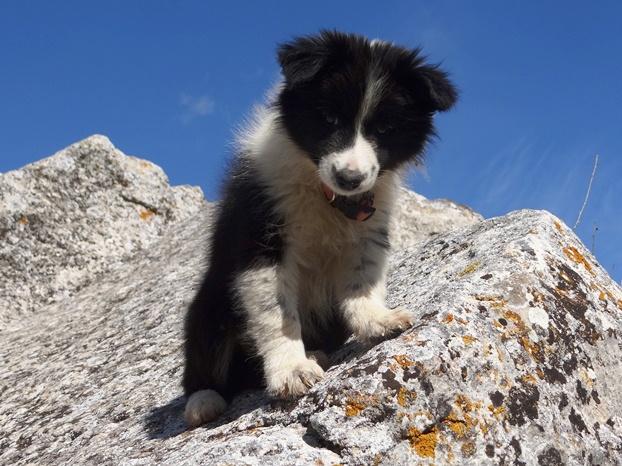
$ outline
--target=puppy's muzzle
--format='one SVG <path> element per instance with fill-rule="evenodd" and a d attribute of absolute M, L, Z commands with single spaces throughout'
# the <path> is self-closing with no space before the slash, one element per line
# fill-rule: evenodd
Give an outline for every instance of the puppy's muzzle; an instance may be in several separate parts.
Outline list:
<path fill-rule="evenodd" d="M 336 185 L 343 190 L 350 191 L 354 190 L 360 186 L 367 176 L 363 173 L 357 170 L 346 169 L 336 170 L 333 166 L 333 175 Z"/>

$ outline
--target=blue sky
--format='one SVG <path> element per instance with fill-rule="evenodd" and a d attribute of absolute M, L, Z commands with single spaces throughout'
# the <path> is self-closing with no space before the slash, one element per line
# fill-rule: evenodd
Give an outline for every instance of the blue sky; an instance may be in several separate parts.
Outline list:
<path fill-rule="evenodd" d="M 442 62 L 461 90 L 461 99 L 455 110 L 437 118 L 441 138 L 428 152 L 426 171 L 409 177 L 411 187 L 430 198 L 445 197 L 468 205 L 488 217 L 521 208 L 548 209 L 572 226 L 582 204 L 595 152 L 601 155 L 591 198 L 578 233 L 590 248 L 594 226 L 599 227 L 595 237 L 595 254 L 617 282 L 622 279 L 622 62 L 621 3 L 613 1 L 586 2 L 452 1 L 261 2 L 149 1 L 63 2 L 9 0 L 0 2 L 0 172 L 17 168 L 94 133 L 106 134 L 123 152 L 148 158 L 163 167 L 174 184 L 200 185 L 209 199 L 217 199 L 219 182 L 231 150 L 232 131 L 279 77 L 274 54 L 275 45 L 294 36 L 332 27 L 413 46 L 421 45 L 433 61 Z"/>

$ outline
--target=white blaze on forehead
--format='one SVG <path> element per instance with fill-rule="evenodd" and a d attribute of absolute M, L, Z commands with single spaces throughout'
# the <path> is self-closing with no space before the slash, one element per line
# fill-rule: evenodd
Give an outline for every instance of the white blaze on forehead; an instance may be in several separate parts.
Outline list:
<path fill-rule="evenodd" d="M 358 117 L 358 129 L 360 132 L 361 125 L 367 115 L 368 116 L 374 110 L 380 100 L 381 99 L 385 84 L 385 80 L 383 76 L 379 76 L 374 73 L 371 73 L 368 78 L 364 96 L 362 102 Z"/>

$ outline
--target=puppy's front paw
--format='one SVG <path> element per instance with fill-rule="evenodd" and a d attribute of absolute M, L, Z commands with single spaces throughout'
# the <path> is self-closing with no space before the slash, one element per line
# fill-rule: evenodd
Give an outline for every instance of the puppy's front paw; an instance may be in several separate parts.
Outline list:
<path fill-rule="evenodd" d="M 306 359 L 289 367 L 276 370 L 274 373 L 267 376 L 267 389 L 269 393 L 280 398 L 293 398 L 307 393 L 310 388 L 324 377 L 324 371 L 315 360 Z"/>
<path fill-rule="evenodd" d="M 391 310 L 384 308 L 382 310 L 369 313 L 366 320 L 361 327 L 356 333 L 358 337 L 364 340 L 372 340 L 381 338 L 385 338 L 405 330 L 413 325 L 413 317 L 411 313 L 402 307 L 399 307 Z"/>

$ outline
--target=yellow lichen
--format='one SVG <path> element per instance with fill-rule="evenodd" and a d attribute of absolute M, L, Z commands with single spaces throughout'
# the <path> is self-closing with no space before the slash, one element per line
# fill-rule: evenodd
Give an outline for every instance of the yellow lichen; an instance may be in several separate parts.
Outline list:
<path fill-rule="evenodd" d="M 544 361 L 544 357 L 541 345 L 537 343 L 532 342 L 527 336 L 520 336 L 520 343 L 527 352 L 535 361 L 540 362 Z"/>
<path fill-rule="evenodd" d="M 453 410 L 447 418 L 443 420 L 443 424 L 449 428 L 454 434 L 457 438 L 461 438 L 465 437 L 468 431 L 468 426 L 466 421 L 457 417 Z"/>
<path fill-rule="evenodd" d="M 438 433 L 436 427 L 432 428 L 429 432 L 424 433 L 412 426 L 408 431 L 408 439 L 409 439 L 411 448 L 421 457 L 434 458 L 435 454 L 435 450 L 438 442 Z"/>
<path fill-rule="evenodd" d="M 463 277 L 467 275 L 472 273 L 478 269 L 481 264 L 480 261 L 473 261 L 464 268 L 458 275 L 461 277 Z"/>
<path fill-rule="evenodd" d="M 407 368 L 413 366 L 415 363 L 411 360 L 405 355 L 395 355 L 393 357 L 398 364 L 403 368 Z"/>
<path fill-rule="evenodd" d="M 465 335 L 461 337 L 463 341 L 466 345 L 469 345 L 476 341 L 478 339 L 474 337 L 469 335 Z"/>
<path fill-rule="evenodd" d="M 357 416 L 360 412 L 364 410 L 366 406 L 360 399 L 349 398 L 346 402 L 345 411 L 346 416 Z"/>
<path fill-rule="evenodd" d="M 378 404 L 378 399 L 376 396 L 363 394 L 355 394 L 348 397 L 345 402 L 345 412 L 346 416 L 355 416 L 359 414 L 366 408 Z"/>
<path fill-rule="evenodd" d="M 400 388 L 396 397 L 397 401 L 400 406 L 405 407 L 411 402 L 415 400 L 417 396 L 415 392 L 409 390 L 404 387 L 400 387 Z"/>
<path fill-rule="evenodd" d="M 476 402 L 472 401 L 465 395 L 457 395 L 455 400 L 456 404 L 460 407 L 463 412 L 470 412 L 480 408 L 481 406 L 481 402 Z"/>
<path fill-rule="evenodd" d="M 155 214 L 156 213 L 149 209 L 145 209 L 140 212 L 139 215 L 141 219 L 141 220 L 145 221 L 149 219 L 155 215 Z"/>
<path fill-rule="evenodd" d="M 520 377 L 520 378 L 524 383 L 535 384 L 537 383 L 537 379 L 531 374 L 525 374 Z"/>
<path fill-rule="evenodd" d="M 482 295 L 474 295 L 475 299 L 479 301 L 487 302 L 494 309 L 501 309 L 507 305 L 507 301 L 500 296 Z"/>
<path fill-rule="evenodd" d="M 461 448 L 461 453 L 462 451 L 463 456 L 468 457 L 472 456 L 475 452 L 475 446 L 474 442 L 470 441 L 464 443 Z"/>
<path fill-rule="evenodd" d="M 490 404 L 487 409 L 491 412 L 492 415 L 496 417 L 500 417 L 504 414 L 506 410 L 504 406 L 500 406 L 496 407 L 494 405 Z"/>
<path fill-rule="evenodd" d="M 564 254 L 570 259 L 576 263 L 584 266 L 586 270 L 593 274 L 592 266 L 587 260 L 577 249 L 572 246 L 568 246 L 563 249 Z"/>

